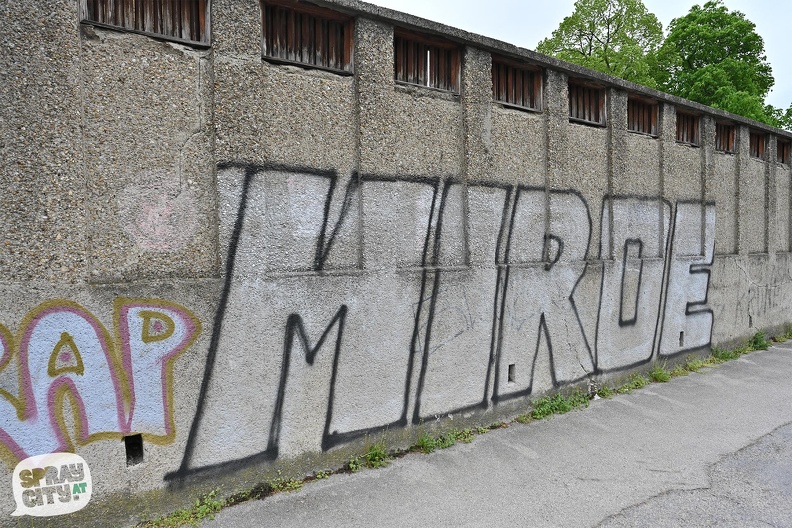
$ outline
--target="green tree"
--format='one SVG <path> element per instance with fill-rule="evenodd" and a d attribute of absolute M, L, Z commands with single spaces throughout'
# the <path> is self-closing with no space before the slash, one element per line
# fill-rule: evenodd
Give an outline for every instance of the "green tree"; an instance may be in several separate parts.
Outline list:
<path fill-rule="evenodd" d="M 641 0 L 576 0 L 573 14 L 565 18 L 549 39 L 543 39 L 537 46 L 538 52 L 655 88 L 656 53 L 663 42 L 662 26 L 656 16 L 648 11 Z"/>
<path fill-rule="evenodd" d="M 667 36 L 657 55 L 657 65 L 655 76 L 658 88 L 675 95 L 760 121 L 775 124 L 765 105 L 765 98 L 774 83 L 771 66 L 767 61 L 762 37 L 756 33 L 754 24 L 738 11 L 729 11 L 720 0 L 706 2 L 703 7 L 698 5 L 693 6 L 687 15 L 673 20 L 669 26 Z"/>

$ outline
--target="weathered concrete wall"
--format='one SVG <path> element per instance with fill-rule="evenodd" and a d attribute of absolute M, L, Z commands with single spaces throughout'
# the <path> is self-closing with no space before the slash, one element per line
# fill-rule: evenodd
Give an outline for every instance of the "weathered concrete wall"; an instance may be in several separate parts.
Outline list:
<path fill-rule="evenodd" d="M 0 46 L 9 51 L 0 58 L 0 178 L 4 184 L 0 262 L 0 467 L 9 482 L 16 462 L 32 455 L 72 449 L 85 458 L 92 470 L 95 490 L 91 504 L 72 518 L 86 523 L 123 522 L 166 508 L 203 486 L 227 491 L 261 482 L 283 468 L 294 474 L 339 464 L 371 438 L 386 435 L 391 445 L 404 445 L 440 417 L 472 424 L 507 415 L 536 395 L 744 340 L 759 329 L 778 330 L 790 321 L 790 167 L 775 161 L 776 138 L 789 134 L 507 45 L 350 0 L 329 4 L 356 14 L 353 76 L 262 61 L 258 1 L 212 1 L 212 47 L 204 50 L 79 23 L 77 0 L 54 0 L 0 5 Z M 461 95 L 393 83 L 393 27 L 404 27 L 444 34 L 462 45 Z M 543 68 L 543 107 L 537 112 L 519 111 L 491 101 L 491 52 L 523 58 Z M 585 78 L 607 88 L 607 126 L 593 127 L 568 121 L 568 78 Z M 656 99 L 660 106 L 657 137 L 630 133 L 627 124 L 628 93 Z M 701 147 L 676 143 L 676 108 L 702 113 Z M 725 154 L 714 149 L 716 119 L 739 123 L 737 153 Z M 749 157 L 749 130 L 769 133 L 768 162 Z M 129 466 L 123 438 L 143 434 L 143 463 Z M 10 485 L 0 495 L 0 525 L 13 525 Z"/>

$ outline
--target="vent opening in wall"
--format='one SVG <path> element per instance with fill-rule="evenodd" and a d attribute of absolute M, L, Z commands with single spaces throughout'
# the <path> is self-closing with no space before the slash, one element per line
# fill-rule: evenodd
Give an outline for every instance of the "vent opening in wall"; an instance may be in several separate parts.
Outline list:
<path fill-rule="evenodd" d="M 766 141 L 765 135 L 760 132 L 751 132 L 749 142 L 750 157 L 757 159 L 764 159 L 765 155 Z"/>
<path fill-rule="evenodd" d="M 407 84 L 417 85 L 458 94 L 460 90 L 461 58 L 461 51 L 458 44 L 436 37 L 413 33 L 396 27 L 394 34 L 394 77 L 397 82 Z"/>
<path fill-rule="evenodd" d="M 684 346 L 684 331 L 681 331 L 679 335 L 679 345 L 680 347 Z"/>
<path fill-rule="evenodd" d="M 326 70 L 347 75 L 352 73 L 353 67 L 352 51 L 353 47 L 354 19 L 347 15 L 301 2 L 276 0 L 262 2 L 262 58 L 271 62 L 290 64 Z"/>
<path fill-rule="evenodd" d="M 790 154 L 792 150 L 792 142 L 788 141 L 778 140 L 777 143 L 777 163 L 790 164 Z"/>
<path fill-rule="evenodd" d="M 139 464 L 143 462 L 143 441 L 141 433 L 135 435 L 125 436 L 124 440 L 126 455 L 126 462 L 127 466 L 131 466 Z"/>
<path fill-rule="evenodd" d="M 570 121 L 593 125 L 605 126 L 605 90 L 601 87 L 585 84 L 575 81 L 570 81 L 568 86 L 569 92 L 569 117 Z"/>
<path fill-rule="evenodd" d="M 700 134 L 700 120 L 699 116 L 681 112 L 677 112 L 676 133 L 676 141 L 679 143 L 685 144 L 693 146 L 698 146 L 700 141 L 699 132 Z"/>
<path fill-rule="evenodd" d="M 540 69 L 532 66 L 511 61 L 507 59 L 493 56 L 492 69 L 493 100 L 507 106 L 533 110 L 541 110 L 541 97 L 542 73 Z"/>
<path fill-rule="evenodd" d="M 628 131 L 649 135 L 653 137 L 657 135 L 658 105 L 656 102 L 643 100 L 638 98 L 628 97 Z"/>
<path fill-rule="evenodd" d="M 716 151 L 727 153 L 735 153 L 735 144 L 736 128 L 734 125 L 724 124 L 716 124 L 716 138 L 715 145 Z"/>
<path fill-rule="evenodd" d="M 86 23 L 129 31 L 202 47 L 208 47 L 211 41 L 210 32 L 210 12 L 208 0 L 83 0 L 81 7 L 81 21 Z"/>
<path fill-rule="evenodd" d="M 748 318 L 748 324 L 749 328 L 753 328 L 752 317 L 749 313 Z"/>
<path fill-rule="evenodd" d="M 509 364 L 508 367 L 508 382 L 511 383 L 515 383 L 516 377 L 515 379 L 516 373 L 515 364 Z"/>

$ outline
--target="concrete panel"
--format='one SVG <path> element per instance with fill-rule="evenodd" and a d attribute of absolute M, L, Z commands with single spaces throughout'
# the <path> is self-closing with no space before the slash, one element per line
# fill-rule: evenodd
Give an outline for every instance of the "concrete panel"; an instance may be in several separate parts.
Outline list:
<path fill-rule="evenodd" d="M 703 196 L 703 188 L 704 176 L 702 172 L 702 148 L 667 142 L 665 149 L 664 180 L 663 185 L 665 197 L 672 200 L 701 200 Z"/>
<path fill-rule="evenodd" d="M 203 101 L 212 87 L 206 60 L 207 54 L 180 45 L 156 41 L 140 35 L 123 34 L 86 27 L 82 45 L 82 81 L 85 91 L 83 106 L 85 174 L 89 199 L 86 205 L 91 226 L 91 280 L 102 281 L 160 276 L 199 276 L 213 270 L 215 265 L 214 206 L 211 110 Z"/>
<path fill-rule="evenodd" d="M 715 251 L 719 254 L 732 254 L 737 252 L 737 235 L 738 217 L 741 213 L 738 209 L 737 161 L 735 155 L 716 153 L 713 158 L 713 181 L 708 183 L 708 187 L 712 187 L 716 206 L 717 216 Z"/>
<path fill-rule="evenodd" d="M 660 165 L 659 161 L 660 145 L 659 139 L 635 133 L 627 133 L 625 138 L 626 148 L 624 152 L 614 152 L 614 156 L 623 158 L 622 164 L 625 173 L 614 172 L 612 180 L 612 187 L 615 194 L 639 196 L 660 196 L 661 192 L 660 181 Z"/>
<path fill-rule="evenodd" d="M 277 163 L 316 168 L 349 171 L 354 167 L 355 153 L 355 99 L 353 78 L 320 71 L 313 71 L 291 66 L 276 65 L 255 58 L 251 60 L 222 62 L 216 65 L 215 116 L 217 123 L 217 153 L 219 161 L 243 161 L 251 163 Z"/>
<path fill-rule="evenodd" d="M 501 108 L 494 105 L 492 130 L 493 146 L 493 165 L 488 179 L 508 183 L 535 186 L 543 186 L 545 181 L 545 148 L 544 117 L 540 114 Z"/>
<path fill-rule="evenodd" d="M 0 201 L 0 224 L 3 228 L 3 238 L 0 244 L 0 275 L 4 281 L 19 280 L 43 280 L 53 282 L 73 282 L 85 279 L 88 273 L 89 238 L 86 232 L 86 218 L 82 206 L 86 199 L 80 151 L 82 142 L 81 119 L 83 92 L 80 76 L 81 63 L 79 34 L 75 30 L 77 3 L 52 0 L 33 4 L 5 1 L 0 7 L 3 23 L 0 29 L 0 44 L 4 51 L 0 59 L 0 76 L 4 87 L 0 94 L 0 181 L 3 191 Z"/>
<path fill-rule="evenodd" d="M 767 213 L 766 176 L 766 162 L 751 158 L 742 160 L 740 168 L 739 195 L 739 209 L 740 213 L 739 234 L 739 247 L 741 253 L 766 253 L 766 217 Z"/>
<path fill-rule="evenodd" d="M 790 243 L 790 237 L 792 233 L 790 230 L 790 225 L 792 206 L 792 192 L 791 188 L 792 176 L 792 172 L 788 165 L 775 164 L 775 202 L 776 203 L 774 237 L 773 248 L 778 252 L 787 252 L 791 250 Z"/>
<path fill-rule="evenodd" d="M 609 192 L 608 177 L 608 134 L 606 129 L 602 128 L 570 123 L 567 129 L 568 148 L 563 153 L 563 173 L 550 174 L 548 185 L 552 188 L 569 188 L 574 189 L 581 193 L 588 204 L 590 210 L 595 212 L 601 210 L 602 200 Z M 600 215 L 592 213 L 592 233 L 598 233 L 600 229 Z M 576 154 L 586 152 L 585 156 L 581 157 Z"/>

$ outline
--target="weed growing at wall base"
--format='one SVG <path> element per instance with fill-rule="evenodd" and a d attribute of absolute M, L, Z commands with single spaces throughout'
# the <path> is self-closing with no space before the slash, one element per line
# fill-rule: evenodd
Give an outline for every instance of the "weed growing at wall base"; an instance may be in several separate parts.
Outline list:
<path fill-rule="evenodd" d="M 748 345 L 752 350 L 765 350 L 772 344 L 767 339 L 766 335 L 763 331 L 759 331 L 749 340 Z"/>
<path fill-rule="evenodd" d="M 168 515 L 153 521 L 142 522 L 137 526 L 140 528 L 173 528 L 183 526 L 198 526 L 201 521 L 207 518 L 214 519 L 214 514 L 226 505 L 226 501 L 217 498 L 217 491 L 215 490 L 197 499 L 191 508 L 178 510 Z"/>
<path fill-rule="evenodd" d="M 387 466 L 392 457 L 387 450 L 384 440 L 380 440 L 380 441 L 370 446 L 367 452 L 363 456 L 366 467 L 374 469 Z"/>
<path fill-rule="evenodd" d="M 533 403 L 533 409 L 530 414 L 532 419 L 540 419 L 545 418 L 553 414 L 563 414 L 575 409 L 588 406 L 589 400 L 588 396 L 581 392 L 576 392 L 567 397 L 561 394 L 542 398 Z"/>
<path fill-rule="evenodd" d="M 773 337 L 773 340 L 779 343 L 782 343 L 792 338 L 792 325 L 787 325 L 785 329 L 784 333 Z"/>
<path fill-rule="evenodd" d="M 665 367 L 665 362 L 661 365 L 657 365 L 649 371 L 649 378 L 654 382 L 668 382 L 671 378 L 671 374 Z"/>
<path fill-rule="evenodd" d="M 278 470 L 278 476 L 270 484 L 271 492 L 287 492 L 298 491 L 302 489 L 303 484 L 302 480 L 284 478 L 280 470 Z"/>

